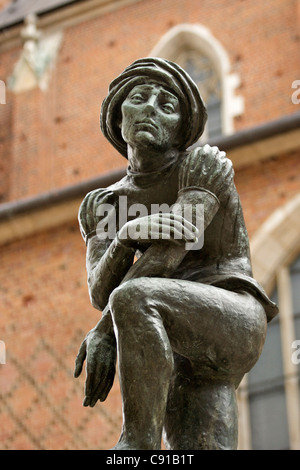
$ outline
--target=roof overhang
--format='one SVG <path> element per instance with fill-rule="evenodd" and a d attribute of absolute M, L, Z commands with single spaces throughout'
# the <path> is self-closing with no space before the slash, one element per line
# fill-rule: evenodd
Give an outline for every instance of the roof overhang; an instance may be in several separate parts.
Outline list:
<path fill-rule="evenodd" d="M 38 17 L 37 25 L 39 30 L 45 33 L 64 29 L 101 16 L 105 14 L 116 10 L 123 7 L 137 3 L 144 0 L 76 0 L 72 1 L 65 1 L 57 2 L 57 7 L 47 10 L 44 6 L 44 11 L 27 9 L 27 15 L 34 12 Z M 26 16 L 24 10 L 23 14 L 18 16 L 16 15 L 14 21 L 4 17 L 2 24 L 0 22 L 0 49 L 3 51 L 14 47 L 18 47 L 22 46 L 22 39 L 21 32 L 24 27 L 24 21 Z"/>
<path fill-rule="evenodd" d="M 285 153 L 289 153 L 300 148 L 300 112 L 285 116 L 277 120 L 268 122 L 258 126 L 244 130 L 229 136 L 221 137 L 214 144 L 228 153 L 228 157 L 232 160 L 234 167 L 238 169 L 240 167 L 252 164 L 256 161 L 263 160 L 275 156 L 281 155 Z"/>
<path fill-rule="evenodd" d="M 0 13 L 0 31 L 6 29 L 10 28 L 19 24 L 23 23 L 24 19 L 29 14 L 43 15 L 65 7 L 71 4 L 77 3 L 84 0 L 18 0 L 5 7 Z"/>

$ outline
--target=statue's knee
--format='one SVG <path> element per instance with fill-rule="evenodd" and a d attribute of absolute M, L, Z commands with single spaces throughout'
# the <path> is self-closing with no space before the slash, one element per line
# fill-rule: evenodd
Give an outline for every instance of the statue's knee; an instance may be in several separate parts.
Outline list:
<path fill-rule="evenodd" d="M 133 288 L 132 283 L 131 281 L 128 281 L 116 288 L 114 290 L 110 296 L 109 301 L 110 307 L 113 309 L 120 307 L 123 307 L 133 302 L 136 295 L 136 289 Z"/>
<path fill-rule="evenodd" d="M 111 312 L 116 323 L 126 322 L 128 324 L 138 310 L 138 305 L 143 297 L 143 294 L 137 282 L 132 281 L 128 281 L 118 287 L 114 290 L 110 296 L 109 300 L 109 304 Z"/>

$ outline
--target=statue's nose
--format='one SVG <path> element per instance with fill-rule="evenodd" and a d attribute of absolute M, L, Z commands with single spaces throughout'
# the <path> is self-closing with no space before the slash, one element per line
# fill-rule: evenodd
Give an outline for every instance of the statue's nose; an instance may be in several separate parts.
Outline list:
<path fill-rule="evenodd" d="M 145 105 L 144 109 L 146 113 L 153 114 L 156 110 L 156 97 L 151 97 L 147 102 Z"/>

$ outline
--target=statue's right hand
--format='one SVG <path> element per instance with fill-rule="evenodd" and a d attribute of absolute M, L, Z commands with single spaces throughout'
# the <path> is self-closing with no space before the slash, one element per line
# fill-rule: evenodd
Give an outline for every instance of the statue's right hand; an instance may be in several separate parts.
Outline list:
<path fill-rule="evenodd" d="M 77 377 L 81 374 L 84 362 L 86 359 L 86 374 L 84 406 L 95 406 L 97 400 L 104 401 L 106 398 L 113 384 L 115 375 L 116 355 L 116 346 L 115 339 L 112 335 L 106 334 L 102 334 L 94 327 L 86 336 L 79 349 L 79 351 L 75 361 L 75 367 L 74 376 Z"/>
<path fill-rule="evenodd" d="M 198 230 L 192 223 L 180 215 L 173 213 L 156 213 L 149 216 L 138 217 L 138 218 L 128 221 L 120 230 L 118 236 L 121 242 L 126 245 L 135 247 L 136 242 L 144 243 L 171 242 L 178 245 L 197 240 Z"/>

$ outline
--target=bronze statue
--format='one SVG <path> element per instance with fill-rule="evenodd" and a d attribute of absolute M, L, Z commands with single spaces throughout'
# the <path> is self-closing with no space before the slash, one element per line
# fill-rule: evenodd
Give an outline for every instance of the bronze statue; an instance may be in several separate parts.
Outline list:
<path fill-rule="evenodd" d="M 79 212 L 80 229 L 87 245 L 87 266 L 89 293 L 93 306 L 103 312 L 100 321 L 85 337 L 76 359 L 75 376 L 79 377 L 86 359 L 86 379 L 84 405 L 93 407 L 98 400 L 105 401 L 113 383 L 117 354 L 123 407 L 123 424 L 121 436 L 113 450 L 156 450 L 161 448 L 162 436 L 168 450 L 237 449 L 237 418 L 236 389 L 244 376 L 258 360 L 264 343 L 267 324 L 277 313 L 277 308 L 252 276 L 248 239 L 239 198 L 234 183 L 234 173 L 230 160 L 216 147 L 194 146 L 203 132 L 206 120 L 206 110 L 196 85 L 184 70 L 174 63 L 160 58 L 145 58 L 136 61 L 111 83 L 108 95 L 102 105 L 100 122 L 103 134 L 129 162 L 127 174 L 122 180 L 107 188 L 92 191 L 85 197 Z M 195 223 L 195 215 L 199 207 L 203 209 L 202 223 Z M 184 206 L 192 208 L 192 217 L 184 217 Z M 129 212 L 124 217 L 124 197 Z M 170 209 L 153 211 L 153 207 Z"/>

